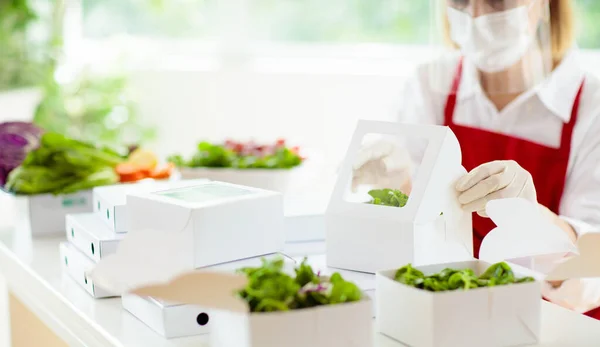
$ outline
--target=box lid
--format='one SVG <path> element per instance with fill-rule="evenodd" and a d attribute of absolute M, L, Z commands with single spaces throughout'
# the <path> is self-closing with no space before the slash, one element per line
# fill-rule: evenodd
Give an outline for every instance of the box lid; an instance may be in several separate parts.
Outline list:
<path fill-rule="evenodd" d="M 456 198 L 455 182 L 467 172 L 461 165 L 461 151 L 457 138 L 448 127 L 440 126 L 368 121 L 359 121 L 347 152 L 327 210 L 328 214 L 359 216 L 423 224 L 436 220 L 442 210 L 446 219 L 461 219 L 465 215 Z M 402 208 L 384 208 L 380 206 L 347 201 L 345 197 L 350 190 L 354 164 L 363 145 L 363 139 L 368 135 L 372 134 L 383 135 L 400 141 L 415 140 L 426 142 L 419 167 L 413 178 L 412 187 L 407 204 Z"/>
<path fill-rule="evenodd" d="M 158 190 L 171 189 L 196 185 L 196 184 L 208 182 L 206 179 L 196 179 L 194 180 L 171 181 L 171 180 L 166 181 L 144 180 L 134 183 L 97 187 L 93 189 L 93 194 L 101 198 L 108 203 L 114 206 L 125 205 L 126 203 L 126 195 L 133 194 L 146 193 Z"/>
<path fill-rule="evenodd" d="M 562 254 L 566 256 L 558 261 L 547 274 L 546 280 L 556 281 L 574 278 L 600 277 L 600 248 L 600 233 L 583 234 L 575 245 L 564 231 L 545 216 L 539 206 L 519 197 L 513 199 L 501 199 L 488 202 L 486 209 L 487 213 L 497 226 L 483 239 L 480 251 L 480 259 L 492 262 L 504 260 L 547 255 L 552 254 Z"/>

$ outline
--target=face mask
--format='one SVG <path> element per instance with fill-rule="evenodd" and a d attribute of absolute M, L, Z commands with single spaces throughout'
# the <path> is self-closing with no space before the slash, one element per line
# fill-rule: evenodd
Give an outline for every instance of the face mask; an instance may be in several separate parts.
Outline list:
<path fill-rule="evenodd" d="M 462 53 L 476 65 L 481 71 L 493 73 L 505 70 L 519 61 L 525 55 L 533 41 L 533 36 L 530 30 L 529 13 L 531 5 L 518 7 L 510 10 L 481 16 L 474 18 L 464 12 L 448 7 L 448 16 L 450 24 L 450 34 L 453 41 L 460 45 Z"/>

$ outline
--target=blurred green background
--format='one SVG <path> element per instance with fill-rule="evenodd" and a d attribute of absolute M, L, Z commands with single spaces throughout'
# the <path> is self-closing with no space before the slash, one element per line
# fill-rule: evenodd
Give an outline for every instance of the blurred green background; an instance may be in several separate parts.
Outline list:
<path fill-rule="evenodd" d="M 167 40 L 186 39 L 218 40 L 221 31 L 219 6 L 228 3 L 237 6 L 235 0 L 0 0 L 0 92 L 22 88 L 35 87 L 42 91 L 42 98 L 35 115 L 35 121 L 44 128 L 71 136 L 101 143 L 135 144 L 154 139 L 155 131 L 140 121 L 135 99 L 128 91 L 128 76 L 121 73 L 98 73 L 86 66 L 74 66 L 65 63 L 65 22 L 69 8 L 75 8 L 81 26 L 75 29 L 82 38 L 91 40 L 118 37 L 125 35 L 150 39 L 162 38 Z M 431 1 L 427 0 L 248 0 L 248 30 L 252 39 L 266 42 L 340 44 L 364 43 L 403 44 L 428 44 Z M 579 45 L 583 48 L 600 49 L 600 0 L 578 0 Z M 99 47 L 106 52 L 114 47 Z"/>

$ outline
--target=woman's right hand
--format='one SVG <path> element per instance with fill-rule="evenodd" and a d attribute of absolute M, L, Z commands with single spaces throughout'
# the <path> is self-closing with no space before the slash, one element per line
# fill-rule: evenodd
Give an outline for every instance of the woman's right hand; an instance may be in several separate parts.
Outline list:
<path fill-rule="evenodd" d="M 368 185 L 375 189 L 398 189 L 409 196 L 412 186 L 411 174 L 412 168 L 412 162 L 409 154 L 404 147 L 389 141 L 382 140 L 363 146 L 359 152 L 353 168 L 352 190 L 355 191 L 360 185 Z"/>

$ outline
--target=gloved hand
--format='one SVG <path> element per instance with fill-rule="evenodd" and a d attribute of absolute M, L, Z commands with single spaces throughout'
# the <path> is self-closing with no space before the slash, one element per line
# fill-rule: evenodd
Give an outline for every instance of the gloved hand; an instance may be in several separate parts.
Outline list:
<path fill-rule="evenodd" d="M 479 166 L 457 181 L 456 188 L 459 193 L 458 201 L 463 205 L 463 209 L 470 212 L 476 212 L 483 217 L 487 217 L 485 209 L 488 201 L 496 199 L 509 198 L 523 198 L 529 200 L 537 205 L 537 198 L 536 191 L 531 174 L 514 161 L 494 161 Z"/>
<path fill-rule="evenodd" d="M 374 189 L 382 189 L 386 188 L 399 190 L 406 194 L 410 194 L 411 184 L 411 176 L 412 164 L 409 153 L 402 147 L 397 144 L 385 140 L 381 140 L 372 144 L 364 146 L 360 151 L 354 164 L 353 169 L 352 190 L 356 191 L 357 187 L 361 185 L 370 185 Z"/>

